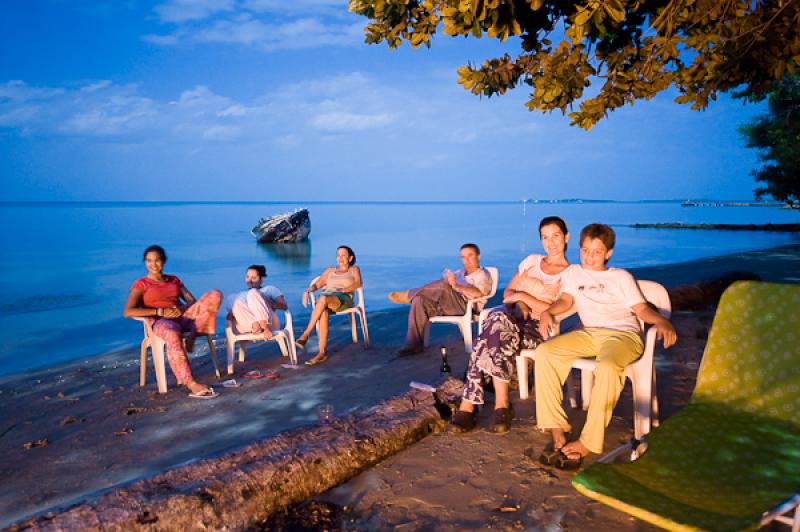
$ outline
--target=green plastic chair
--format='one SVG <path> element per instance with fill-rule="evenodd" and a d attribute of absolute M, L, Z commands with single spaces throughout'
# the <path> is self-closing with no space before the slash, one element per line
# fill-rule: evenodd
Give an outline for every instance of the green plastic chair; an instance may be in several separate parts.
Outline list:
<path fill-rule="evenodd" d="M 623 464 L 609 463 L 609 457 L 620 455 L 618 451 L 610 453 L 575 477 L 571 483 L 580 493 L 668 530 L 754 530 L 774 520 L 791 526 L 794 532 L 800 530 L 800 354 L 800 285 L 751 282 L 736 282 L 724 292 L 716 313 L 699 371 L 696 387 L 688 405 L 647 436 L 648 449 L 637 461 Z"/>

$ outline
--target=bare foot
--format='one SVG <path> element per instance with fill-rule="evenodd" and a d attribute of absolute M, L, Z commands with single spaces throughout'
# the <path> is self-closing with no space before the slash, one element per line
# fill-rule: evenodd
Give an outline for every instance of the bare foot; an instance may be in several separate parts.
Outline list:
<path fill-rule="evenodd" d="M 273 333 L 267 328 L 265 328 L 263 332 L 263 337 L 265 340 L 269 340 L 273 337 Z"/>
<path fill-rule="evenodd" d="M 185 385 L 190 392 L 196 394 L 204 391 L 208 389 L 208 386 L 202 384 L 195 381 L 191 381 Z"/>
<path fill-rule="evenodd" d="M 262 332 L 264 330 L 262 326 L 258 322 L 254 322 L 251 327 L 251 332 L 254 334 L 258 334 Z"/>
<path fill-rule="evenodd" d="M 403 291 L 399 292 L 390 292 L 388 295 L 388 299 L 392 302 L 398 304 L 408 304 L 410 301 L 408 295 L 408 291 Z"/>
<path fill-rule="evenodd" d="M 575 455 L 580 455 L 582 458 L 588 456 L 590 453 L 589 449 L 582 444 L 579 439 L 571 442 L 564 445 L 561 450 L 564 455 L 571 457 Z"/>
<path fill-rule="evenodd" d="M 553 450 L 557 450 L 561 449 L 565 446 L 566 442 L 566 435 L 563 429 L 557 428 L 559 429 L 551 429 L 551 435 L 553 446 Z"/>

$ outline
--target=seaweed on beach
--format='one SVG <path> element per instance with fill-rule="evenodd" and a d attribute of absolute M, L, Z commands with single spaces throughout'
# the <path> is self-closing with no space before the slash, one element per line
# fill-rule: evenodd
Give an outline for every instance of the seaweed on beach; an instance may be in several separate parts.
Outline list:
<path fill-rule="evenodd" d="M 253 530 L 262 531 L 288 531 L 297 532 L 328 531 L 332 532 L 355 529 L 357 519 L 351 508 L 321 501 L 310 500 L 288 507 L 283 511 L 274 515 Z"/>

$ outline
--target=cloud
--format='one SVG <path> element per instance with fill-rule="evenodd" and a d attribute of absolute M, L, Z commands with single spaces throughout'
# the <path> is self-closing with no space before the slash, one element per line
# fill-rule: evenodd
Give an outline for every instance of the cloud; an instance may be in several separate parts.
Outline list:
<path fill-rule="evenodd" d="M 201 20 L 221 12 L 234 10 L 235 6 L 235 0 L 169 0 L 153 8 L 162 23 L 182 23 L 190 21 Z"/>
<path fill-rule="evenodd" d="M 237 3 L 232 0 L 170 0 L 155 7 L 159 21 L 176 27 L 168 33 L 150 33 L 141 37 L 144 41 L 167 47 L 182 44 L 211 44 L 250 47 L 268 52 L 286 49 L 305 49 L 326 46 L 353 46 L 363 44 L 363 22 L 347 12 L 346 4 L 339 0 L 304 0 L 288 2 L 279 2 L 268 0 L 244 0 Z"/>
<path fill-rule="evenodd" d="M 372 114 L 364 114 L 345 112 L 332 112 L 318 115 L 313 119 L 314 126 L 323 131 L 333 132 L 354 131 L 361 131 L 384 126 L 394 122 L 394 116 L 386 113 Z"/>

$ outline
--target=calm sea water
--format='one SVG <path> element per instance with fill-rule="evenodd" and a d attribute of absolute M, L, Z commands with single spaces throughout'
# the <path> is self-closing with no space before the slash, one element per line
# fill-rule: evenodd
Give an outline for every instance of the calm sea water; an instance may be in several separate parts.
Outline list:
<path fill-rule="evenodd" d="M 146 246 L 155 243 L 165 246 L 169 256 L 167 272 L 177 274 L 197 297 L 212 287 L 228 292 L 243 289 L 244 267 L 255 262 L 267 265 L 269 281 L 283 290 L 294 312 L 301 315 L 300 294 L 310 279 L 334 262 L 335 248 L 342 243 L 353 247 L 364 275 L 367 309 L 389 308 L 386 292 L 421 284 L 441 275 L 442 267 L 458 267 L 458 247 L 469 240 L 481 246 L 483 264 L 500 267 L 501 285 L 508 281 L 520 259 L 539 248 L 537 227 L 540 217 L 556 214 L 566 219 L 576 238 L 581 226 L 597 220 L 614 226 L 619 236 L 612 265 L 626 267 L 662 264 L 799 242 L 800 238 L 793 234 L 631 229 L 626 224 L 666 222 L 707 223 L 799 223 L 800 213 L 777 208 L 683 207 L 677 202 L 653 203 L 531 204 L 514 203 L 312 204 L 275 203 L 269 204 L 96 203 L 88 204 L 0 204 L 0 223 L 4 229 L 3 259 L 0 264 L 0 375 L 137 345 L 141 340 L 141 326 L 121 317 L 131 282 L 145 274 L 141 253 Z M 312 222 L 311 240 L 307 243 L 290 245 L 258 245 L 248 231 L 260 217 L 309 206 Z M 567 253 L 571 261 L 578 261 L 576 240 Z"/>

